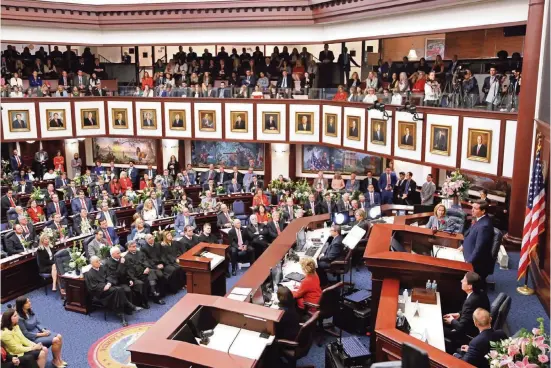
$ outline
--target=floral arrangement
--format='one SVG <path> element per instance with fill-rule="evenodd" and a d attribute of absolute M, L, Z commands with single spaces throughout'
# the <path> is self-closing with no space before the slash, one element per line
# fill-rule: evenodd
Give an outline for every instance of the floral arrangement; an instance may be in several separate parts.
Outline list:
<path fill-rule="evenodd" d="M 70 250 L 70 256 L 69 267 L 72 269 L 80 271 L 83 267 L 87 265 L 87 261 L 82 248 L 82 240 L 81 242 L 80 240 L 78 248 L 75 244 Z"/>
<path fill-rule="evenodd" d="M 176 186 L 171 190 L 171 194 L 173 198 L 179 200 L 185 192 L 184 189 L 179 186 Z"/>
<path fill-rule="evenodd" d="M 497 342 L 490 342 L 491 350 L 486 356 L 490 364 L 490 368 L 514 367 L 515 368 L 538 368 L 549 367 L 549 336 L 545 333 L 544 322 L 543 318 L 538 318 L 539 328 L 534 328 L 529 333 L 525 328 L 519 332 L 518 337 L 510 338 Z"/>
<path fill-rule="evenodd" d="M 295 186 L 295 185 L 292 180 L 284 181 L 283 182 L 278 179 L 273 179 L 268 185 L 268 189 L 273 193 L 284 192 L 287 190 L 292 190 Z"/>
<path fill-rule="evenodd" d="M 75 176 L 73 180 L 74 180 L 76 186 L 81 186 L 82 180 L 82 176 L 78 175 L 80 176 Z"/>
<path fill-rule="evenodd" d="M 99 255 L 101 259 L 105 259 L 109 257 L 110 255 L 110 247 L 105 245 L 104 245 L 100 247 L 99 251 Z"/>
<path fill-rule="evenodd" d="M 325 199 L 326 194 L 330 193 L 330 197 L 332 201 L 338 201 L 341 197 L 341 193 L 337 191 L 334 191 L 330 189 L 329 190 L 325 190 L 323 194 L 323 198 Z"/>
<path fill-rule="evenodd" d="M 41 187 L 35 187 L 30 196 L 30 200 L 41 201 L 45 198 L 45 196 L 40 188 Z"/>
<path fill-rule="evenodd" d="M 303 180 L 297 181 L 294 185 L 294 191 L 292 195 L 293 198 L 298 200 L 301 204 L 307 201 L 310 194 L 312 194 L 312 190 L 306 179 L 301 179 Z"/>
<path fill-rule="evenodd" d="M 451 176 L 447 177 L 445 181 L 442 186 L 441 194 L 446 197 L 451 197 L 466 198 L 470 187 L 470 183 L 464 175 L 460 173 L 459 169 L 456 169 Z"/>
<path fill-rule="evenodd" d="M 226 193 L 226 191 L 222 185 L 219 185 L 216 189 L 216 195 L 221 195 Z"/>
<path fill-rule="evenodd" d="M 51 228 L 47 227 L 42 230 L 42 234 L 46 234 L 50 239 L 51 242 L 56 243 L 58 236 L 54 230 Z"/>
<path fill-rule="evenodd" d="M 62 173 L 63 172 L 59 169 L 55 170 L 54 171 L 56 175 L 56 176 L 61 177 Z"/>
<path fill-rule="evenodd" d="M 362 193 L 362 192 L 358 190 L 354 190 L 350 196 L 350 197 L 351 202 L 353 200 L 358 200 L 359 202 L 359 197 Z"/>

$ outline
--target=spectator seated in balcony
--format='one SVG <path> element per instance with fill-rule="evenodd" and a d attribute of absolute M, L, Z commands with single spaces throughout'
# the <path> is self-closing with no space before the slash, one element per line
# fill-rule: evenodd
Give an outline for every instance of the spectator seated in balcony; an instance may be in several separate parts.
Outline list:
<path fill-rule="evenodd" d="M 264 72 L 260 72 L 260 77 L 257 82 L 257 86 L 261 88 L 262 90 L 266 90 L 269 86 L 270 82 L 268 78 L 266 76 Z"/>
<path fill-rule="evenodd" d="M 251 95 L 252 98 L 255 99 L 263 99 L 264 95 L 262 91 L 261 92 L 261 88 L 257 85 L 257 87 L 256 85 L 254 91 Z"/>
<path fill-rule="evenodd" d="M 398 78 L 397 73 L 393 73 L 391 77 L 391 81 L 389 83 L 389 87 L 388 87 L 391 91 L 398 90 Z"/>
<path fill-rule="evenodd" d="M 366 84 L 366 89 L 368 89 L 370 87 L 374 88 L 376 91 L 379 83 L 378 80 L 376 73 L 372 71 L 371 70 L 368 74 L 368 76 L 365 82 Z"/>
<path fill-rule="evenodd" d="M 81 93 L 78 87 L 76 85 L 72 90 L 70 96 L 73 97 L 80 97 L 81 95 Z"/>
<path fill-rule="evenodd" d="M 93 72 L 90 77 L 88 81 L 88 85 L 92 87 L 96 87 L 100 82 L 100 80 L 95 72 Z"/>
<path fill-rule="evenodd" d="M 393 105 L 402 105 L 402 96 L 397 90 L 393 90 L 393 91 L 390 104 Z"/>
<path fill-rule="evenodd" d="M 418 71 L 417 73 L 413 73 L 411 78 L 413 78 L 413 76 L 417 74 L 418 76 L 417 80 L 412 84 L 412 92 L 419 93 L 419 92 L 424 93 L 424 89 L 426 80 L 426 75 L 424 71 Z"/>
<path fill-rule="evenodd" d="M 300 81 L 305 72 L 305 69 L 303 65 L 302 66 L 302 62 L 299 58 L 298 60 L 297 58 L 296 63 L 292 71 L 292 79 L 295 81 Z M 298 55 L 298 50 L 297 53 Z"/>
<path fill-rule="evenodd" d="M 58 75 L 57 70 L 51 59 L 47 59 L 44 65 L 43 69 L 44 71 L 43 76 L 44 78 L 53 79 L 57 79 Z"/>
<path fill-rule="evenodd" d="M 437 106 L 439 101 L 440 95 L 440 83 L 436 79 L 436 71 L 431 71 L 427 80 L 425 84 L 425 96 L 424 101 L 426 106 Z"/>
<path fill-rule="evenodd" d="M 347 101 L 348 96 L 346 91 L 344 90 L 344 86 L 339 84 L 337 92 L 334 96 L 333 99 L 333 101 Z"/>
<path fill-rule="evenodd" d="M 9 85 L 12 87 L 17 86 L 21 88 L 23 88 L 23 84 L 22 80 L 17 72 L 16 71 L 13 75 L 13 76 L 9 81 Z"/>
<path fill-rule="evenodd" d="M 58 85 L 57 91 L 55 93 L 55 97 L 68 97 L 68 93 L 67 92 L 63 87 L 62 85 Z"/>
<path fill-rule="evenodd" d="M 145 70 L 144 75 L 141 81 L 141 88 L 144 89 L 146 85 L 149 86 L 150 89 L 153 88 L 153 78 L 151 77 L 147 71 L 146 72 Z"/>
<path fill-rule="evenodd" d="M 39 97 L 49 97 L 51 96 L 50 92 L 50 88 L 49 84 L 43 84 L 39 90 L 38 88 L 37 95 Z"/>
<path fill-rule="evenodd" d="M 32 75 L 30 76 L 29 77 L 29 86 L 32 87 L 41 87 L 43 83 L 42 78 L 39 76 L 37 71 L 33 71 Z"/>
<path fill-rule="evenodd" d="M 360 87 L 350 87 L 350 94 L 348 98 L 348 102 L 362 102 L 362 97 L 359 93 L 358 91 L 362 92 L 361 91 Z"/>
<path fill-rule="evenodd" d="M 397 85 L 399 93 L 400 92 L 405 92 L 410 91 L 410 87 L 408 78 L 406 72 L 401 72 L 399 78 L 398 85 Z"/>
<path fill-rule="evenodd" d="M 248 98 L 248 89 L 246 85 L 242 85 L 240 89 L 238 91 L 234 97 L 237 98 Z"/>
<path fill-rule="evenodd" d="M 23 93 L 21 91 L 18 86 L 14 86 L 11 91 L 9 97 L 15 98 L 22 97 L 23 97 Z"/>
<path fill-rule="evenodd" d="M 353 72 L 349 80 L 347 85 L 349 90 L 351 87 L 355 87 L 357 88 L 361 86 L 361 81 L 359 77 L 357 72 Z"/>
<path fill-rule="evenodd" d="M 370 104 L 377 102 L 378 98 L 376 94 L 375 93 L 375 88 L 371 87 L 367 87 L 367 92 L 363 100 L 364 103 L 372 103 Z"/>
<path fill-rule="evenodd" d="M 154 97 L 154 91 L 152 89 L 151 90 L 147 84 L 141 93 L 141 97 Z"/>

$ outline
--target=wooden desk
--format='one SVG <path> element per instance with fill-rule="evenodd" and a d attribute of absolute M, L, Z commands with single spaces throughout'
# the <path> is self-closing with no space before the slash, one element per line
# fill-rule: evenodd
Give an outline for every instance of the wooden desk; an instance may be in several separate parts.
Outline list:
<path fill-rule="evenodd" d="M 281 320 L 282 311 L 237 301 L 222 297 L 197 294 L 187 294 L 159 320 L 134 343 L 128 349 L 131 355 L 131 361 L 139 368 L 148 368 L 161 367 L 166 368 L 197 367 L 244 368 L 262 366 L 262 361 L 247 358 L 172 339 L 176 333 L 201 306 L 210 308 L 214 311 L 216 322 L 240 328 L 246 325 L 246 330 L 259 331 L 265 331 L 271 335 L 275 334 L 275 324 Z"/>
<path fill-rule="evenodd" d="M 395 328 L 398 305 L 398 300 L 400 285 L 400 280 L 392 278 L 385 278 L 382 284 L 379 301 L 379 309 L 376 315 L 375 334 L 376 358 L 377 362 L 401 360 L 401 347 L 404 342 L 409 343 L 427 352 L 430 360 L 430 366 L 434 368 L 467 368 L 473 366 L 449 354 Z"/>
<path fill-rule="evenodd" d="M 223 296 L 226 294 L 226 282 L 225 275 L 228 268 L 227 253 L 230 246 L 222 244 L 210 244 L 201 242 L 179 257 L 177 261 L 182 268 L 186 272 L 187 292 L 201 294 Z M 224 260 L 213 269 L 211 265 L 211 259 L 204 257 L 198 255 L 204 251 L 208 251 L 224 258 Z"/>

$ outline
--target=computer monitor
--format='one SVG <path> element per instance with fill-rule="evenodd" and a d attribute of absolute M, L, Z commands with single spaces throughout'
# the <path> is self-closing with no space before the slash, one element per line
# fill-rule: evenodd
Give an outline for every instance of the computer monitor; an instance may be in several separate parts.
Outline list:
<path fill-rule="evenodd" d="M 370 220 L 374 220 L 379 218 L 382 216 L 381 207 L 382 206 L 374 206 L 370 208 L 369 208 L 367 212 L 367 218 Z"/>
<path fill-rule="evenodd" d="M 306 232 L 305 227 L 303 227 L 297 232 L 296 237 L 296 249 L 297 251 L 301 251 L 304 247 L 306 243 Z"/>
<path fill-rule="evenodd" d="M 347 225 L 350 221 L 350 216 L 349 211 L 343 211 L 339 212 L 335 212 L 331 213 L 331 221 L 333 224 L 340 225 Z"/>
<path fill-rule="evenodd" d="M 402 245 L 401 240 L 401 236 L 395 231 L 392 236 L 390 244 L 391 250 L 391 251 L 398 252 L 407 252 L 404 246 Z"/>

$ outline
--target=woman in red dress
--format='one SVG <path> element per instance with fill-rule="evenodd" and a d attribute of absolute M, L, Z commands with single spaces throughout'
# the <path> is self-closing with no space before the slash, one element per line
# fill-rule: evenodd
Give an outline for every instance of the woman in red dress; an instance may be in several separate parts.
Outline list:
<path fill-rule="evenodd" d="M 64 168 L 65 160 L 61 153 L 62 152 L 58 150 L 56 156 L 53 158 L 54 170 L 58 171 L 65 172 Z"/>
<path fill-rule="evenodd" d="M 146 189 L 147 188 L 153 188 L 154 186 L 152 181 L 149 177 L 148 174 L 144 174 L 144 175 L 141 181 L 140 182 L 139 189 L 142 190 Z"/>
<path fill-rule="evenodd" d="M 30 203 L 30 207 L 27 209 L 27 213 L 28 213 L 33 223 L 33 224 L 39 222 L 40 222 L 40 218 L 44 216 L 44 214 L 43 209 L 39 206 L 37 204 L 36 200 L 32 200 Z"/>
<path fill-rule="evenodd" d="M 121 192 L 121 186 L 119 182 L 119 179 L 115 177 L 115 178 L 112 179 L 109 185 L 110 185 L 111 194 L 115 196 L 120 194 Z"/>
<path fill-rule="evenodd" d="M 261 204 L 265 206 L 266 206 L 269 204 L 267 196 L 263 193 L 262 189 L 258 188 L 256 193 L 253 199 L 252 203 L 255 207 L 260 205 Z"/>
<path fill-rule="evenodd" d="M 314 261 L 311 257 L 305 257 L 300 260 L 301 268 L 305 275 L 305 277 L 298 288 L 293 291 L 293 295 L 297 302 L 298 309 L 305 311 L 305 307 L 304 303 L 306 302 L 318 305 L 322 292 L 319 278 L 316 272 L 316 265 Z"/>
<path fill-rule="evenodd" d="M 338 86 L 338 90 L 337 92 L 333 98 L 333 101 L 347 101 L 348 95 L 343 86 L 341 85 Z"/>
<path fill-rule="evenodd" d="M 127 189 L 132 189 L 132 182 L 128 177 L 126 172 L 121 172 L 119 181 L 121 188 L 122 191 L 126 192 Z"/>
<path fill-rule="evenodd" d="M 256 215 L 257 215 L 257 217 L 258 223 L 267 224 L 271 216 L 269 214 L 266 210 L 266 207 L 262 204 L 261 203 L 258 207 Z"/>

